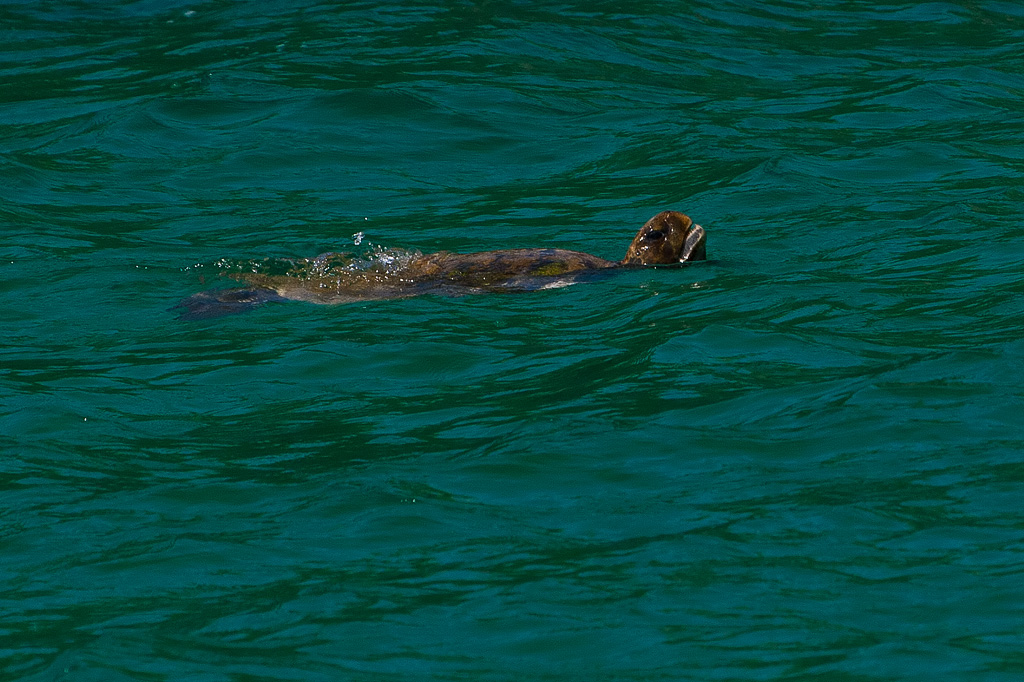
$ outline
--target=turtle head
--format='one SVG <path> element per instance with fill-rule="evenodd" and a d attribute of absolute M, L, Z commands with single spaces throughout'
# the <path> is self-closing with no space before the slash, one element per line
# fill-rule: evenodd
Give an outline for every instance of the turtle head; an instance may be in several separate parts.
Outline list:
<path fill-rule="evenodd" d="M 676 211 L 664 211 L 651 218 L 638 232 L 621 263 L 625 265 L 647 265 L 666 264 L 705 260 L 706 256 L 706 234 L 702 227 L 694 223 L 688 216 Z"/>

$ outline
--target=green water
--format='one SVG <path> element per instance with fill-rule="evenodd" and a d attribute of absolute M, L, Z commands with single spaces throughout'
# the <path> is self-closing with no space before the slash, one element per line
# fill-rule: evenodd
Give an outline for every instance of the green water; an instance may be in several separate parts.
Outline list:
<path fill-rule="evenodd" d="M 1024 673 L 1024 397 L 1023 393 L 1024 9 L 1012 2 L 665 2 L 351 2 L 4 2 L 0 18 L 0 680 L 232 680 L 1019 680 Z M 708 230 L 709 262 L 681 269 L 635 271 L 554 291 L 329 305 L 270 304 L 244 315 L 187 324 L 167 308 L 214 283 L 219 259 L 297 258 L 351 246 L 355 233 L 383 246 L 436 252 L 559 246 L 619 259 L 639 224 L 666 207 L 685 211 Z"/>

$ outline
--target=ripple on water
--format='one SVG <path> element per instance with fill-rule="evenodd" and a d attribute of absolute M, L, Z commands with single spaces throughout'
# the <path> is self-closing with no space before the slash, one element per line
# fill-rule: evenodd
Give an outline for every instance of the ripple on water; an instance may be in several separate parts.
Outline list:
<path fill-rule="evenodd" d="M 1009 3 L 727 3 L 447 4 L 418 0 L 399 4 L 8 3 L 3 7 L 0 289 L 0 478 L 6 648 L 0 678 L 402 679 L 432 676 L 483 679 L 1019 679 L 1021 377 L 1021 44 L 1024 16 Z M 708 229 L 710 262 L 682 269 L 631 272 L 558 290 L 314 306 L 295 302 L 203 324 L 181 325 L 167 309 L 224 273 L 394 272 L 410 254 L 553 246 L 618 258 L 641 221 L 666 208 L 684 209 Z"/>

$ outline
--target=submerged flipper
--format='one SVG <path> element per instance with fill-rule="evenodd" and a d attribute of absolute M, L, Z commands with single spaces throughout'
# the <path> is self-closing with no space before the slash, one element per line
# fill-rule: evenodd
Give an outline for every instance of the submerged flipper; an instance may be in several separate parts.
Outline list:
<path fill-rule="evenodd" d="M 211 319 L 248 311 L 267 302 L 275 302 L 287 300 L 271 289 L 255 288 L 257 289 L 217 289 L 200 292 L 184 299 L 169 310 L 182 309 L 177 319 L 188 321 Z"/>

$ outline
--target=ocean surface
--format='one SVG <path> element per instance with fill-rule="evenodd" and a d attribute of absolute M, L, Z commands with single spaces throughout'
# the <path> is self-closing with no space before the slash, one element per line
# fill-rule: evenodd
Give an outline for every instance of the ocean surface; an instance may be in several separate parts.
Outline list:
<path fill-rule="evenodd" d="M 28 681 L 641 680 L 1020 681 L 1024 670 L 1024 5 L 1012 2 L 646 0 L 569 2 L 92 1 L 8 1 L 0 10 L 0 680 Z M 223 262 L 306 257 L 365 244 L 430 252 L 554 246 L 620 259 L 638 226 L 663 208 L 684 211 L 707 229 L 709 261 L 684 267 L 635 270 L 565 288 L 515 294 L 414 298 L 333 306 L 273 302 L 245 314 L 189 323 L 169 309 L 186 296 L 224 285 Z"/>

